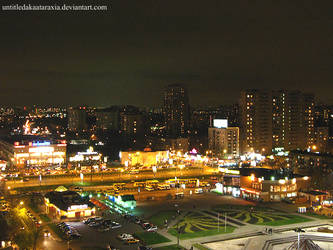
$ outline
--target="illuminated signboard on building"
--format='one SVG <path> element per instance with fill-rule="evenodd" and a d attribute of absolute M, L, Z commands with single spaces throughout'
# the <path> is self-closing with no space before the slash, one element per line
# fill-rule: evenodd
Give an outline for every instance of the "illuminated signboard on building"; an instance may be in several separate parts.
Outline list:
<path fill-rule="evenodd" d="M 68 211 L 71 210 L 71 211 L 76 210 L 80 210 L 89 208 L 88 207 L 88 205 L 87 204 L 83 204 L 81 205 L 73 205 L 69 207 L 68 206 Z"/>
<path fill-rule="evenodd" d="M 228 120 L 226 119 L 214 119 L 213 122 L 213 126 L 216 128 L 227 128 L 228 126 Z"/>
<path fill-rule="evenodd" d="M 54 152 L 54 147 L 38 147 L 36 148 L 29 148 L 29 152 L 32 153 L 43 153 Z"/>
<path fill-rule="evenodd" d="M 32 146 L 48 146 L 52 144 L 48 141 L 39 142 L 37 141 L 38 142 L 34 142 L 33 141 Z"/>

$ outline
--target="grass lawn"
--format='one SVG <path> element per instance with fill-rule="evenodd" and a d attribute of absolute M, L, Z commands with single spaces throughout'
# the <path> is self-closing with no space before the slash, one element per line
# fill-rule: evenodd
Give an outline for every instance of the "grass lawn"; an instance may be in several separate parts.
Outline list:
<path fill-rule="evenodd" d="M 52 221 L 51 220 L 46 214 L 41 214 L 40 217 L 42 221 L 47 223 Z"/>
<path fill-rule="evenodd" d="M 332 217 L 324 216 L 326 215 L 320 215 L 315 213 L 307 212 L 309 213 L 305 213 L 304 215 L 312 217 L 319 219 L 332 219 Z"/>
<path fill-rule="evenodd" d="M 278 220 L 270 221 L 271 222 L 256 223 L 259 225 L 276 226 L 286 225 L 290 224 L 301 223 L 310 221 L 312 220 L 304 217 L 293 215 L 293 216 L 287 219 Z"/>
<path fill-rule="evenodd" d="M 224 226 L 222 221 L 218 222 L 217 219 L 212 218 L 197 212 L 188 212 L 178 223 L 178 224 L 169 229 L 168 233 L 177 237 L 178 235 L 177 226 L 182 233 L 178 236 L 182 239 L 188 239 L 196 237 L 203 237 L 213 235 L 233 232 L 235 228 L 229 224 L 226 225 L 226 233 L 224 230 Z M 218 229 L 219 226 L 219 231 Z"/>
<path fill-rule="evenodd" d="M 188 239 L 198 237 L 202 237 L 216 235 L 218 234 L 231 233 L 234 231 L 235 227 L 229 226 L 227 226 L 226 231 L 225 233 L 224 228 L 222 226 L 218 232 L 218 229 L 208 230 L 197 231 L 192 233 L 184 233 L 180 234 L 179 238 L 183 240 L 184 239 Z M 169 233 L 174 236 L 177 237 L 178 234 L 176 229 L 172 228 L 168 230 L 168 234 Z"/>
<path fill-rule="evenodd" d="M 147 245 L 159 244 L 160 243 L 170 242 L 172 240 L 170 240 L 162 235 L 159 234 L 154 232 L 140 232 L 133 234 Z"/>
<path fill-rule="evenodd" d="M 228 216 L 238 220 L 246 223 L 258 225 L 277 226 L 306 222 L 311 221 L 311 219 L 309 218 L 304 217 L 296 215 L 280 212 L 268 211 L 270 212 L 263 210 L 260 211 L 256 210 L 238 210 L 234 209 L 236 210 L 231 210 L 227 212 Z M 219 211 L 221 210 L 216 210 Z"/>
<path fill-rule="evenodd" d="M 184 250 L 186 249 L 180 246 L 179 247 L 175 244 L 176 245 L 170 245 L 162 247 L 156 248 L 153 249 L 155 250 Z"/>
<path fill-rule="evenodd" d="M 172 217 L 177 215 L 176 211 L 172 210 L 167 210 L 169 211 L 162 211 L 150 217 L 149 221 L 154 224 L 160 227 L 164 226 L 165 219 L 167 219 L 168 223 L 172 220 Z"/>

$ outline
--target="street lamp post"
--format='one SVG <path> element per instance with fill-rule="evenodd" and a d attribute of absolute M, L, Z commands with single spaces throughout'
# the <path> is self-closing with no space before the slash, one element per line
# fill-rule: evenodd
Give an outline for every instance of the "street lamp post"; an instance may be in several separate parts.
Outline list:
<path fill-rule="evenodd" d="M 296 245 L 298 245 L 297 249 L 300 249 L 300 233 L 302 232 L 306 232 L 304 230 L 300 228 L 297 228 L 293 230 L 298 233 L 298 244 Z"/>

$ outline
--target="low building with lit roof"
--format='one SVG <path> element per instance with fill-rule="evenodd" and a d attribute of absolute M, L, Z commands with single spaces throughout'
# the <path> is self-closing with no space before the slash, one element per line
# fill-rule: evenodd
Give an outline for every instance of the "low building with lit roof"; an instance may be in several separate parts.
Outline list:
<path fill-rule="evenodd" d="M 47 193 L 44 197 L 46 208 L 46 213 L 54 216 L 58 218 L 77 218 L 91 216 L 95 214 L 96 210 L 95 206 L 89 201 L 89 198 L 82 197 L 76 192 L 67 190 L 65 187 L 61 186 L 51 192 Z"/>

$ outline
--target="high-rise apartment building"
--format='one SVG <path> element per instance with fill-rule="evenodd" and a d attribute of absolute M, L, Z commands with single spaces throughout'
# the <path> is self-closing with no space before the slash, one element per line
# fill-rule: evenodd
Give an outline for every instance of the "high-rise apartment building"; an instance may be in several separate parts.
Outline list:
<path fill-rule="evenodd" d="M 167 86 L 164 92 L 164 113 L 166 121 L 166 126 L 167 136 L 171 138 L 186 137 L 188 133 L 189 125 L 189 104 L 187 90 L 183 85 L 179 84 L 173 84 Z"/>
<path fill-rule="evenodd" d="M 86 109 L 85 107 L 81 107 L 73 108 L 75 107 L 71 107 L 67 110 L 68 114 L 68 129 L 72 131 L 78 132 L 87 130 L 87 116 Z"/>
<path fill-rule="evenodd" d="M 224 158 L 235 157 L 239 157 L 239 128 L 237 127 L 232 127 L 222 126 L 224 127 L 218 126 L 214 126 L 216 127 L 209 127 L 208 130 L 208 145 L 210 150 L 212 150 L 213 154 L 218 157 Z"/>
<path fill-rule="evenodd" d="M 136 108 L 132 106 L 127 106 L 123 108 L 123 109 L 120 113 L 120 127 L 123 138 L 127 145 L 131 146 L 132 147 L 138 147 L 142 146 L 144 140 L 145 132 L 144 121 L 144 117 L 142 113 Z"/>
<path fill-rule="evenodd" d="M 106 130 L 111 130 L 118 131 L 120 127 L 120 112 L 119 107 L 115 106 L 112 107 L 104 109 L 100 109 L 96 110 L 96 127 L 97 129 Z"/>
<path fill-rule="evenodd" d="M 304 150 L 313 145 L 315 140 L 314 119 L 314 96 L 311 94 L 305 94 L 299 91 L 288 91 L 284 90 L 274 91 L 252 90 L 242 91 L 241 98 L 241 128 L 243 151 L 246 152 L 253 150 L 257 152 L 269 152 L 275 148 L 283 148 L 287 150 L 299 149 Z"/>
<path fill-rule="evenodd" d="M 243 152 L 257 152 L 262 153 L 271 152 L 272 148 L 272 95 L 271 91 L 267 90 L 259 90 L 253 89 L 251 90 L 246 90 L 241 92 L 240 104 L 241 122 L 241 147 Z"/>
<path fill-rule="evenodd" d="M 273 91 L 273 98 L 272 102 L 273 106 L 272 113 L 273 122 L 273 148 L 282 147 L 288 150 L 297 149 L 305 149 L 313 145 L 314 141 L 314 96 L 310 94 L 305 94 L 299 91 L 289 91 L 282 90 L 278 91 Z"/>

